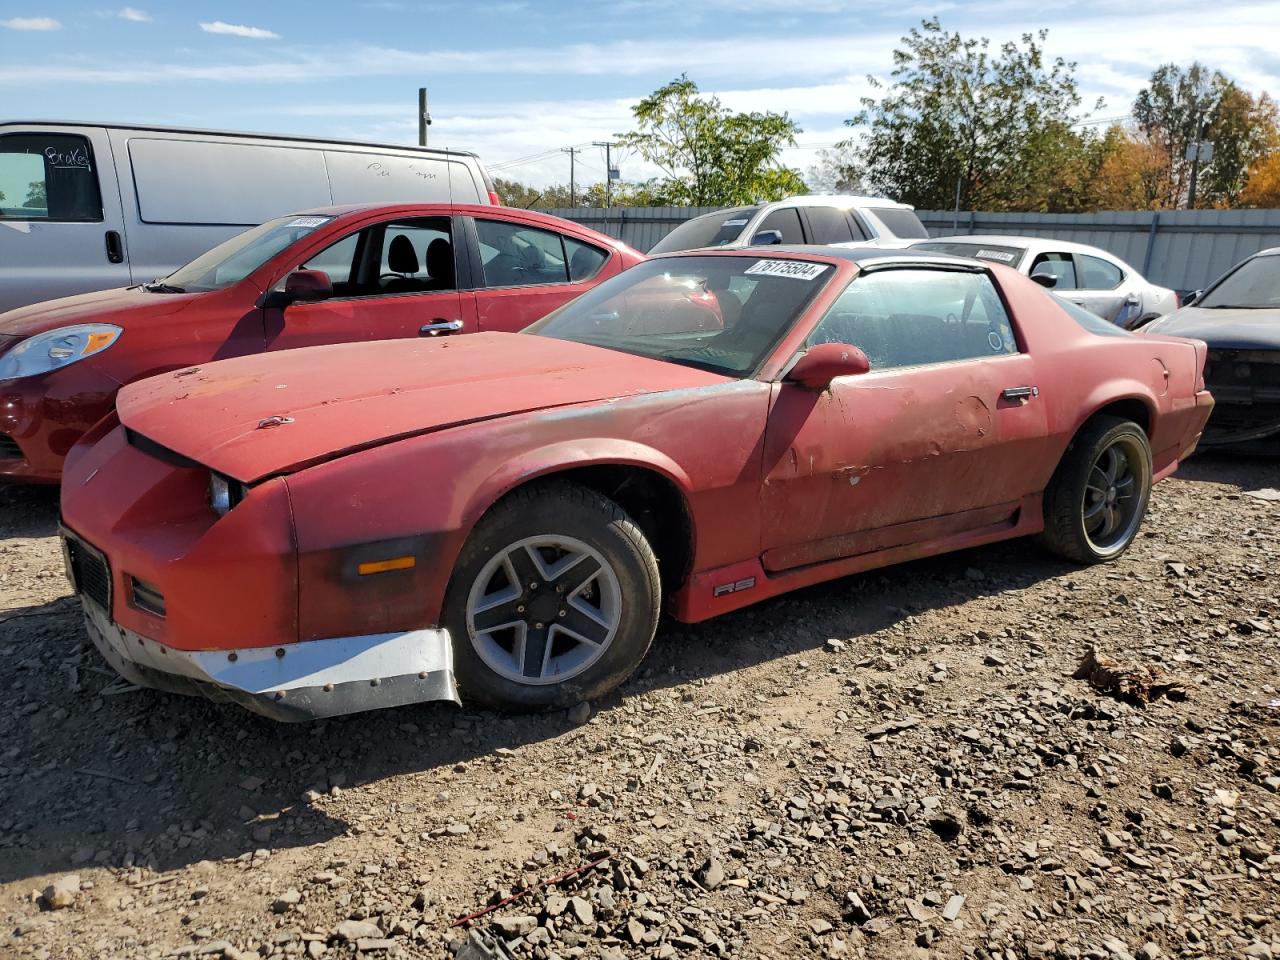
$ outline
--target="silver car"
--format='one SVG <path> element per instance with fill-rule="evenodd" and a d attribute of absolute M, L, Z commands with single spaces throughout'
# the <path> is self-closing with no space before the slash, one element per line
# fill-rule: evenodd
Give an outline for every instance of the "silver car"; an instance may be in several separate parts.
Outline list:
<path fill-rule="evenodd" d="M 804 195 L 772 202 L 725 209 L 702 215 L 682 223 L 649 250 L 650 255 L 709 247 L 725 249 L 774 244 L 798 245 L 869 246 L 896 248 L 909 246 L 914 240 L 927 238 L 928 233 L 911 206 L 882 198 L 847 195 Z"/>
<path fill-rule="evenodd" d="M 1126 329 L 1134 329 L 1178 309 L 1178 295 L 1172 290 L 1152 284 L 1128 264 L 1102 249 L 1077 243 L 1041 238 L 993 235 L 964 235 L 938 238 L 914 244 L 914 248 L 1002 263 L 1034 278 L 1053 278 L 1052 289 L 1060 296 Z"/>

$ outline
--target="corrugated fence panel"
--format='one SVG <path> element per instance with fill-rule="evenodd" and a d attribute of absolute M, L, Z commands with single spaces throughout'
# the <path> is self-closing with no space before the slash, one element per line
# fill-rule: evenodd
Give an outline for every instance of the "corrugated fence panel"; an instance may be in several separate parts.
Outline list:
<path fill-rule="evenodd" d="M 1280 210 L 1199 210 L 1191 211 L 1119 211 L 1088 214 L 1065 214 L 916 211 L 932 237 L 960 234 L 1008 234 L 1054 238 L 1098 246 L 1123 259 L 1154 282 L 1182 291 L 1203 288 L 1240 260 L 1260 250 L 1280 245 Z M 543 211 L 584 224 L 619 239 L 644 252 L 682 222 L 718 208 L 663 207 L 659 208 L 568 208 Z"/>

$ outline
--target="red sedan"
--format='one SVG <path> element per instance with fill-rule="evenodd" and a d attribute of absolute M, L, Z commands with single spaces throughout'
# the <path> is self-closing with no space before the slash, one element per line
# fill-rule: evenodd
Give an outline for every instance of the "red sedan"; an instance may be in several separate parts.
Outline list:
<path fill-rule="evenodd" d="M 231 699 L 270 716 L 293 720 L 444 697 L 513 710 L 560 706 L 600 695 L 623 681 L 645 657 L 663 605 L 679 620 L 696 622 L 792 589 L 911 558 L 1037 533 L 1051 550 L 1084 564 L 1114 559 L 1137 535 L 1152 486 L 1194 449 L 1213 402 L 1200 379 L 1206 349 L 1200 341 L 1130 334 L 1054 298 L 1037 284 L 1002 266 L 908 251 L 771 248 L 765 251 L 699 252 L 654 258 L 613 278 L 521 334 L 490 333 L 448 342 L 361 343 L 232 360 L 157 377 L 122 390 L 117 410 L 69 458 L 62 499 L 69 567 L 95 644 L 131 682 Z"/>
<path fill-rule="evenodd" d="M 82 295 L 21 308 L 0 316 L 0 480 L 58 482 L 67 451 L 85 431 L 109 412 L 121 385 L 162 372 L 229 357 L 321 344 L 519 330 L 644 257 L 624 244 L 559 218 L 499 206 L 399 205 L 341 206 L 277 218 L 221 244 L 165 279 L 129 288 Z"/>

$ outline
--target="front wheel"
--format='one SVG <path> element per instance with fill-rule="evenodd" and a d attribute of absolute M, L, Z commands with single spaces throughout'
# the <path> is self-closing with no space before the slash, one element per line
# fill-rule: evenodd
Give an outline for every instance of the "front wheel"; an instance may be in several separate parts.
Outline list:
<path fill-rule="evenodd" d="M 510 712 L 563 707 L 600 696 L 625 680 L 643 660 L 656 630 L 661 592 L 657 560 L 642 531 L 616 503 L 590 489 L 567 483 L 550 483 L 511 493 L 480 520 L 463 549 L 446 594 L 445 621 L 453 641 L 456 674 L 463 699 Z"/>
<path fill-rule="evenodd" d="M 1146 434 L 1138 424 L 1117 417 L 1099 416 L 1087 423 L 1076 436 L 1054 475 L 1044 496 L 1045 528 L 1040 540 L 1053 552 L 1082 564 L 1093 564 L 1112 559 L 1124 552 L 1135 538 L 1147 508 L 1152 482 L 1152 456 Z"/>

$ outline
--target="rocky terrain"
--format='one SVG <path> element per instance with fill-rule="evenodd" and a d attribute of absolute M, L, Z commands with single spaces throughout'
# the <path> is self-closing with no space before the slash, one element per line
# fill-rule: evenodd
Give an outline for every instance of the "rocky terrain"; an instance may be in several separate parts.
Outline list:
<path fill-rule="evenodd" d="M 609 700 L 551 716 L 504 718 L 435 705 L 285 727 L 226 706 L 139 690 L 114 677 L 87 642 L 62 573 L 54 497 L 48 490 L 0 489 L 0 957 L 25 958 L 329 958 L 936 957 L 1025 958 L 1280 957 L 1280 501 L 1280 464 L 1200 457 L 1158 489 L 1141 539 L 1120 562 L 1083 570 L 1047 558 L 1028 542 L 999 545 L 826 584 L 695 628 L 665 623 L 644 670 Z M 1181 680 L 1187 698 L 1130 704 L 1071 676 L 1088 649 L 1159 669 Z"/>

